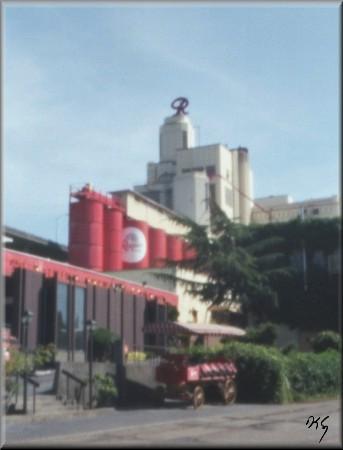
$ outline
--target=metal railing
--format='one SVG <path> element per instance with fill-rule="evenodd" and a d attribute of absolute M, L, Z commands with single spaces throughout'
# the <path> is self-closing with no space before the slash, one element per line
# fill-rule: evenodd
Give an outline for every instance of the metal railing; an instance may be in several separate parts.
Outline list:
<path fill-rule="evenodd" d="M 67 370 L 63 369 L 61 373 L 66 376 L 66 399 L 65 403 L 67 404 L 69 401 L 72 405 L 76 399 L 77 406 L 79 409 L 80 403 L 81 398 L 82 400 L 82 407 L 85 408 L 85 388 L 87 384 L 87 382 L 86 382 L 72 373 Z M 74 383 L 78 383 L 76 389 L 74 386 L 74 395 L 70 395 L 70 386 L 72 380 Z"/>
<path fill-rule="evenodd" d="M 19 375 L 23 380 L 24 384 L 25 382 L 25 381 L 30 384 L 33 388 L 33 414 L 35 414 L 36 408 L 36 388 L 40 386 L 40 383 L 35 380 L 31 377 L 26 374 L 19 374 Z M 24 398 L 24 401 L 27 401 L 27 399 L 25 400 Z M 24 407 L 23 409 L 25 409 Z M 26 412 L 25 410 L 24 412 Z"/>

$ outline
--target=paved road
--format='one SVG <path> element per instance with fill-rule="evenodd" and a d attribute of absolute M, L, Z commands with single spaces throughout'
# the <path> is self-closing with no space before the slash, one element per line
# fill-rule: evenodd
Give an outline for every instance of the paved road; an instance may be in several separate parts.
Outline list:
<path fill-rule="evenodd" d="M 219 405 L 207 405 L 196 411 L 189 407 L 183 407 L 179 404 L 172 403 L 162 408 L 152 409 L 112 410 L 108 409 L 92 413 L 85 416 L 54 419 L 36 422 L 8 420 L 6 424 L 6 447 L 17 446 L 27 447 L 31 445 L 35 448 L 42 446 L 109 446 L 114 447 L 133 446 L 148 447 L 161 446 L 165 447 L 172 446 L 225 446 L 276 447 L 280 446 L 301 447 L 329 447 L 342 448 L 341 431 L 341 402 L 333 401 L 287 405 L 235 405 L 227 407 Z M 305 424 L 310 415 L 323 417 L 328 416 L 324 424 L 329 427 L 320 444 L 319 441 L 325 430 L 320 426 L 315 430 L 315 424 L 310 428 Z"/>

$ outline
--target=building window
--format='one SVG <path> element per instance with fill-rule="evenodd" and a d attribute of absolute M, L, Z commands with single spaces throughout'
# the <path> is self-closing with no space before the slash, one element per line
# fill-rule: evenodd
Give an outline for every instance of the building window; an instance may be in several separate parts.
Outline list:
<path fill-rule="evenodd" d="M 319 215 L 319 210 L 320 209 L 316 208 L 312 210 L 312 215 Z"/>
<path fill-rule="evenodd" d="M 85 289 L 80 287 L 75 287 L 74 310 L 74 361 L 85 361 L 85 293 L 86 295 Z"/>
<path fill-rule="evenodd" d="M 62 283 L 58 283 L 57 286 L 56 311 L 57 319 L 57 332 L 56 341 L 58 353 L 58 358 L 61 360 L 67 360 L 68 348 L 68 336 L 69 338 L 68 329 L 69 322 L 68 299 L 68 286 Z"/>
<path fill-rule="evenodd" d="M 216 167 L 213 165 L 209 166 L 207 166 L 206 169 L 206 173 L 209 178 L 211 178 L 216 175 Z"/>
<path fill-rule="evenodd" d="M 165 206 L 168 208 L 172 209 L 173 207 L 173 193 L 172 189 L 167 189 L 165 192 Z"/>
<path fill-rule="evenodd" d="M 160 191 L 147 191 L 144 195 L 158 203 L 160 203 Z"/>
<path fill-rule="evenodd" d="M 216 197 L 215 188 L 216 188 L 215 184 L 210 183 L 209 186 L 209 195 L 210 203 L 211 203 L 216 201 Z"/>
<path fill-rule="evenodd" d="M 329 255 L 328 260 L 328 270 L 329 274 L 338 274 L 340 270 L 340 256 L 338 251 L 337 251 L 331 255 Z"/>

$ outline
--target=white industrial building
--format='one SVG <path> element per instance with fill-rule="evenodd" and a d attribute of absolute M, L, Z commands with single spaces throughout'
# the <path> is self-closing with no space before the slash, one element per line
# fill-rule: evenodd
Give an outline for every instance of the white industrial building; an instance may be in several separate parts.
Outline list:
<path fill-rule="evenodd" d="M 179 214 L 187 216 L 199 224 L 208 225 L 210 220 L 209 199 L 213 199 L 232 221 L 244 224 L 255 223 L 263 224 L 271 222 L 288 221 L 300 216 L 304 218 L 327 218 L 339 216 L 340 212 L 338 196 L 334 196 L 327 198 L 313 199 L 295 202 L 287 195 L 279 195 L 253 199 L 253 174 L 250 166 L 248 149 L 241 147 L 230 149 L 224 144 L 215 144 L 199 146 L 195 146 L 195 131 L 190 118 L 183 108 L 179 108 L 175 114 L 166 118 L 160 127 L 159 152 L 160 161 L 156 163 L 149 161 L 147 169 L 147 184 L 135 186 L 135 191 L 174 211 Z"/>
<path fill-rule="evenodd" d="M 159 146 L 160 162 L 156 163 L 148 162 L 147 179 L 147 184 L 134 187 L 136 191 L 173 210 L 177 213 L 187 216 L 199 224 L 208 225 L 210 220 L 209 205 L 209 199 L 213 198 L 230 219 L 245 224 L 250 222 L 252 203 L 252 174 L 249 163 L 248 152 L 246 148 L 229 149 L 225 144 L 215 144 L 203 146 L 195 146 L 195 132 L 189 116 L 183 111 L 178 110 L 176 114 L 165 119 L 164 123 L 160 128 L 160 142 Z"/>
<path fill-rule="evenodd" d="M 318 218 L 327 218 L 338 217 L 340 214 L 340 206 L 338 196 L 333 196 L 325 198 L 311 199 L 298 202 L 294 202 L 290 196 L 286 195 L 282 195 L 278 196 L 272 196 L 254 199 L 254 206 L 251 213 L 251 222 L 261 224 L 280 222 L 284 222 L 295 219 L 299 217 L 303 219 Z"/>

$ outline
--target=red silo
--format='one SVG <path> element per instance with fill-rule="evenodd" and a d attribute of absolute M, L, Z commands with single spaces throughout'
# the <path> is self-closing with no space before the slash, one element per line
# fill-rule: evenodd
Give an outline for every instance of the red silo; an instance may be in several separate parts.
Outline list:
<path fill-rule="evenodd" d="M 124 222 L 123 235 L 122 239 L 123 257 L 123 269 L 143 269 L 149 267 L 149 225 L 143 221 L 125 218 Z"/>
<path fill-rule="evenodd" d="M 165 267 L 165 261 L 167 257 L 167 236 L 165 232 L 161 229 L 154 228 L 150 228 L 149 235 L 149 247 L 150 255 L 149 253 L 150 263 L 150 267 Z"/>
<path fill-rule="evenodd" d="M 91 199 L 81 198 L 78 203 L 70 203 L 70 224 L 69 247 L 69 259 L 70 263 L 79 265 L 86 268 L 103 271 L 103 221 L 104 215 L 102 203 Z"/>
<path fill-rule="evenodd" d="M 182 260 L 183 258 L 183 239 L 178 236 L 168 235 L 167 240 L 167 260 L 177 262 Z"/>
<path fill-rule="evenodd" d="M 123 258 L 122 244 L 123 222 L 123 213 L 120 209 L 105 207 L 104 226 L 104 271 L 115 271 L 122 270 L 123 266 Z"/>
<path fill-rule="evenodd" d="M 183 242 L 183 260 L 189 260 L 196 259 L 197 256 L 196 251 L 193 247 L 190 246 L 188 242 L 184 241 Z"/>

